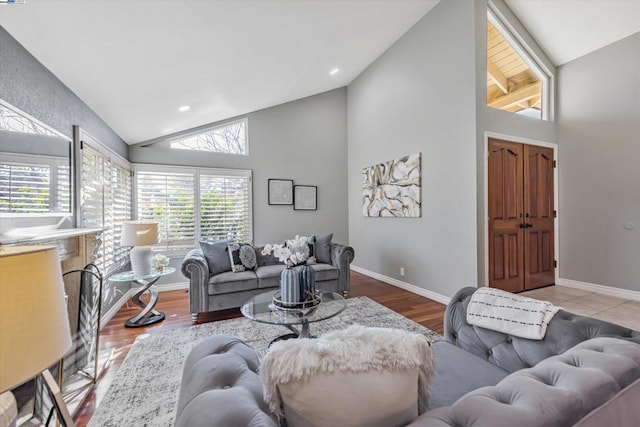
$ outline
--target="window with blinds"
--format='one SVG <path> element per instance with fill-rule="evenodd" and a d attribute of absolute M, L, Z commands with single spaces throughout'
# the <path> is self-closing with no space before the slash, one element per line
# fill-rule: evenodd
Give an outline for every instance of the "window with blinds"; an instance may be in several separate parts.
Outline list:
<path fill-rule="evenodd" d="M 129 164 L 103 147 L 95 148 L 83 141 L 82 154 L 81 194 L 82 202 L 82 227 L 100 227 L 105 229 L 102 235 L 102 244 L 99 249 L 96 264 L 107 275 L 121 266 L 128 258 L 128 248 L 120 246 L 120 241 L 122 222 L 131 219 L 132 212 L 131 195 L 131 174 Z"/>
<path fill-rule="evenodd" d="M 229 238 L 239 241 L 252 241 L 250 206 L 250 179 L 246 176 L 231 176 L 219 174 L 209 174 L 201 173 L 199 178 L 200 190 L 199 198 L 200 204 L 200 235 L 202 240 L 217 240 Z"/>
<path fill-rule="evenodd" d="M 161 246 L 166 250 L 176 250 L 192 248 L 198 240 L 215 240 L 229 238 L 239 241 L 252 241 L 251 182 L 251 171 L 241 170 L 226 170 L 195 168 L 172 168 L 149 165 L 135 165 L 135 194 L 137 218 L 159 221 Z"/>
<path fill-rule="evenodd" d="M 0 213 L 58 213 L 70 211 L 70 168 L 67 160 L 54 157 L 13 154 L 0 154 Z"/>
<path fill-rule="evenodd" d="M 159 221 L 160 243 L 166 247 L 188 247 L 193 246 L 195 235 L 195 178 L 193 173 L 185 173 L 136 170 L 136 181 L 137 189 L 136 194 L 137 218 Z"/>

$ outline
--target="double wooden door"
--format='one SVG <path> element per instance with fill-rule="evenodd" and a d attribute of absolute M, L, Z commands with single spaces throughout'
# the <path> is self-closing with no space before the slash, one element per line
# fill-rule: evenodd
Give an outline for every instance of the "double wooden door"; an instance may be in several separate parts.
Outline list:
<path fill-rule="evenodd" d="M 489 273 L 489 286 L 512 292 L 517 292 L 549 285 L 555 283 L 554 238 L 554 172 L 553 149 L 490 138 L 488 146 Z"/>

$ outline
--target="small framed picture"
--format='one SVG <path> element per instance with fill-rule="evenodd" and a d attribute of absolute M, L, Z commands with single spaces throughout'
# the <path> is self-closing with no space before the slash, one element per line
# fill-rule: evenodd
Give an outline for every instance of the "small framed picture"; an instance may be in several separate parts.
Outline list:
<path fill-rule="evenodd" d="M 268 205 L 293 205 L 293 180 L 281 179 L 268 179 Z"/>
<path fill-rule="evenodd" d="M 317 186 L 313 186 L 295 185 L 294 188 L 294 210 L 317 210 Z"/>

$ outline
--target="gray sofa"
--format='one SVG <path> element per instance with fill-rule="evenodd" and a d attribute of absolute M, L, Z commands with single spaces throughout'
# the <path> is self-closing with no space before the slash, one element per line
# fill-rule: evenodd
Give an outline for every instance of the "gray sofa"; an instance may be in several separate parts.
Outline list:
<path fill-rule="evenodd" d="M 212 257 L 207 258 L 201 248 L 191 250 L 185 257 L 181 266 L 182 274 L 189 279 L 189 301 L 192 320 L 196 323 L 199 313 L 203 313 L 239 307 L 254 295 L 274 289 L 279 287 L 280 275 L 285 266 L 272 255 L 261 255 L 263 246 L 255 247 L 257 266 L 256 271 L 249 270 L 240 272 L 224 271 L 217 274 L 210 274 L 210 267 L 216 267 L 211 263 L 220 262 Z M 318 289 L 340 293 L 346 297 L 350 288 L 350 265 L 354 258 L 354 250 L 349 246 L 336 243 L 330 243 L 329 263 L 320 261 L 312 266 L 315 271 L 316 285 Z"/>
<path fill-rule="evenodd" d="M 640 360 L 640 333 L 620 326 L 560 310 L 549 325 L 545 338 L 540 341 L 533 341 L 469 325 L 466 321 L 466 307 L 475 288 L 463 288 L 453 297 L 445 312 L 445 340 L 434 343 L 433 348 L 438 368 L 430 390 L 430 409 L 419 416 L 410 426 L 504 427 L 571 426 L 587 427 L 640 425 Z M 262 398 L 262 386 L 258 375 L 259 361 L 254 351 L 238 338 L 228 335 L 218 335 L 204 341 L 194 348 L 185 363 L 175 426 L 278 426 L 277 421 L 269 412 Z"/>

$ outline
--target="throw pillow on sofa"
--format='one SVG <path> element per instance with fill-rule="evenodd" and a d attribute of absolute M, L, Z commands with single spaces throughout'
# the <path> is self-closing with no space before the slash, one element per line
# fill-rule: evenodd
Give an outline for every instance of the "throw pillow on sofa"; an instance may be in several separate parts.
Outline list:
<path fill-rule="evenodd" d="M 260 373 L 265 392 L 264 397 L 270 408 L 279 418 L 286 418 L 288 427 L 329 426 L 349 427 L 354 426 L 390 427 L 406 425 L 427 410 L 430 384 L 435 372 L 434 361 L 429 340 L 425 336 L 401 330 L 384 328 L 369 328 L 358 325 L 353 325 L 346 329 L 330 332 L 316 339 L 297 339 L 277 342 L 272 345 L 262 362 Z"/>
<path fill-rule="evenodd" d="M 228 248 L 227 249 L 228 244 L 233 242 L 232 238 L 213 242 L 200 241 L 200 245 L 209 267 L 209 272 L 210 276 L 215 275 L 232 270 L 229 256 L 227 252 Z"/>
<path fill-rule="evenodd" d="M 228 246 L 229 258 L 231 265 L 231 270 L 234 272 L 240 272 L 248 270 L 255 270 L 257 266 L 256 256 L 254 247 L 248 243 L 229 243 Z"/>
<path fill-rule="evenodd" d="M 318 263 L 332 264 L 331 259 L 331 244 L 333 233 L 323 235 L 315 235 L 315 256 Z"/>

